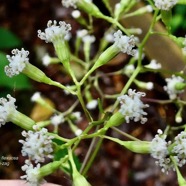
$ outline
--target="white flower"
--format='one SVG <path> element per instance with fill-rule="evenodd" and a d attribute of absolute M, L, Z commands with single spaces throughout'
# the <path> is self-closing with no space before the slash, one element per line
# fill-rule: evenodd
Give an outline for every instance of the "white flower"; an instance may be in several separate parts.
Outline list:
<path fill-rule="evenodd" d="M 121 31 L 119 29 L 118 31 L 114 33 L 114 41 L 115 43 L 113 44 L 121 50 L 121 52 L 126 53 L 129 55 L 130 55 L 134 56 L 136 52 L 137 51 L 132 48 L 135 47 L 136 40 L 134 36 L 132 34 L 130 37 L 123 35 Z"/>
<path fill-rule="evenodd" d="M 77 136 L 81 135 L 83 131 L 81 129 L 77 129 L 75 132 L 76 137 Z"/>
<path fill-rule="evenodd" d="M 109 42 L 112 43 L 114 42 L 114 38 L 113 34 L 109 33 L 104 35 L 104 39 Z"/>
<path fill-rule="evenodd" d="M 169 158 L 159 159 L 156 161 L 155 160 L 155 164 L 161 167 L 161 171 L 164 173 L 168 174 L 169 171 L 173 169 L 174 171 L 174 165 L 170 158 L 168 157 Z"/>
<path fill-rule="evenodd" d="M 25 164 L 26 165 L 22 166 L 22 170 L 26 172 L 26 175 L 21 176 L 20 178 L 22 179 L 26 179 L 27 182 L 29 182 L 30 186 L 37 186 L 46 182 L 46 181 L 41 178 L 40 177 L 39 172 L 40 174 L 39 170 L 40 168 L 40 164 L 37 164 L 35 168 L 32 163 L 28 160 L 27 161 L 26 159 Z"/>
<path fill-rule="evenodd" d="M 55 115 L 50 118 L 51 122 L 54 126 L 58 126 L 59 124 L 64 122 L 65 120 L 63 115 L 61 114 L 59 115 Z"/>
<path fill-rule="evenodd" d="M 76 122 L 78 122 L 82 119 L 81 114 L 81 112 L 76 111 L 78 112 L 74 112 L 73 111 L 72 116 L 75 118 Z"/>
<path fill-rule="evenodd" d="M 148 5 L 145 7 L 148 13 L 149 11 L 150 13 L 153 11 L 153 7 L 150 5 Z"/>
<path fill-rule="evenodd" d="M 147 90 L 151 90 L 155 87 L 154 86 L 153 82 L 147 82 L 146 85 Z"/>
<path fill-rule="evenodd" d="M 81 12 L 78 10 L 74 10 L 74 12 L 73 10 L 71 14 L 72 16 L 72 17 L 76 19 L 80 17 L 81 16 Z"/>
<path fill-rule="evenodd" d="M 113 35 L 115 31 L 114 29 L 112 29 L 108 30 L 106 33 L 105 31 L 104 38 L 107 42 L 112 43 L 114 42 L 114 35 Z"/>
<path fill-rule="evenodd" d="M 69 32 L 71 29 L 71 25 L 66 23 L 63 21 L 59 21 L 59 26 L 57 26 L 57 21 L 55 20 L 52 22 L 50 19 L 47 24 L 47 29 L 46 27 L 45 32 L 41 32 L 41 30 L 38 30 L 38 37 L 43 40 L 45 40 L 45 42 L 50 42 L 54 43 L 56 42 L 60 42 L 64 40 L 67 40 L 69 37 Z"/>
<path fill-rule="evenodd" d="M 155 139 L 154 137 L 153 140 L 151 142 L 151 156 L 156 159 L 164 159 L 168 154 L 168 148 L 167 150 L 168 144 L 165 139 L 166 138 L 165 134 L 164 136 L 160 136 L 164 133 L 159 129 L 158 132 L 159 133 L 155 135 Z"/>
<path fill-rule="evenodd" d="M 154 0 L 155 6 L 159 9 L 163 10 L 167 10 L 167 11 L 171 9 L 173 6 L 177 4 L 178 0 Z"/>
<path fill-rule="evenodd" d="M 7 97 L 9 99 L 4 98 L 0 98 L 0 126 L 5 124 L 6 122 L 10 121 L 10 118 L 9 118 L 12 112 L 14 112 L 16 109 L 15 103 L 16 99 L 12 97 L 10 97 L 12 96 L 8 94 Z"/>
<path fill-rule="evenodd" d="M 32 102 L 36 102 L 40 99 L 42 98 L 41 95 L 41 93 L 40 92 L 36 92 L 32 95 L 31 100 Z"/>
<path fill-rule="evenodd" d="M 77 30 L 76 34 L 78 38 L 82 38 L 88 34 L 88 30 L 84 29 L 80 30 Z"/>
<path fill-rule="evenodd" d="M 42 59 L 42 63 L 44 66 L 48 66 L 51 62 L 51 57 L 47 54 L 45 55 L 44 55 Z"/>
<path fill-rule="evenodd" d="M 158 132 L 159 133 L 154 136 L 156 137 L 152 139 L 151 144 L 151 156 L 156 159 L 158 159 L 154 162 L 161 167 L 161 171 L 164 172 L 168 173 L 169 170 L 173 168 L 173 164 L 170 159 L 169 156 L 168 146 L 169 146 L 171 142 L 170 141 L 168 142 L 164 139 L 166 139 L 166 135 L 161 135 L 163 134 L 162 130 L 159 129 Z"/>
<path fill-rule="evenodd" d="M 119 110 L 119 112 L 125 116 L 125 119 L 128 124 L 129 122 L 129 120 L 134 120 L 136 122 L 141 120 L 141 123 L 144 124 L 147 120 L 147 118 L 142 116 L 147 115 L 147 113 L 142 110 L 150 105 L 146 104 L 142 104 L 144 103 L 140 100 L 140 98 L 145 96 L 145 93 L 141 92 L 137 92 L 136 94 L 135 90 L 129 89 L 128 91 L 128 95 L 123 95 L 117 98 L 120 102 L 121 106 Z"/>
<path fill-rule="evenodd" d="M 62 0 L 62 5 L 67 8 L 71 7 L 76 8 L 77 7 L 76 4 L 78 1 L 79 0 Z"/>
<path fill-rule="evenodd" d="M 161 69 L 161 67 L 162 67 L 160 63 L 156 63 L 158 62 L 154 59 L 152 60 L 151 60 L 149 64 L 144 66 L 147 68 L 156 70 L 157 69 Z"/>
<path fill-rule="evenodd" d="M 126 76 L 131 76 L 135 69 L 135 66 L 133 64 L 129 64 L 125 66 L 124 70 L 124 74 L 128 75 Z"/>
<path fill-rule="evenodd" d="M 96 108 L 98 104 L 98 101 L 94 99 L 92 100 L 91 101 L 87 103 L 87 106 L 86 104 L 87 109 L 92 110 Z"/>
<path fill-rule="evenodd" d="M 182 77 L 173 75 L 172 76 L 171 78 L 167 78 L 165 79 L 167 83 L 167 86 L 164 86 L 164 90 L 169 94 L 169 98 L 172 100 L 177 98 L 177 95 L 185 91 L 183 90 L 177 90 L 176 88 L 176 84 L 181 83 L 185 82 L 184 81 L 184 79 Z"/>
<path fill-rule="evenodd" d="M 91 35 L 85 35 L 82 39 L 83 42 L 86 43 L 91 43 L 95 42 L 96 39 L 95 36 Z"/>
<path fill-rule="evenodd" d="M 22 152 L 21 150 L 23 156 L 28 156 L 30 160 L 34 160 L 36 164 L 37 163 L 40 162 L 44 162 L 45 158 L 45 157 L 52 158 L 53 158 L 53 156 L 49 154 L 53 152 L 52 145 L 52 141 L 53 137 L 47 135 L 48 130 L 44 128 L 43 128 L 39 131 L 27 131 L 29 132 L 24 131 L 23 130 L 22 135 L 26 138 L 24 142 L 24 140 L 19 140 L 19 142 L 23 144 L 22 148 Z"/>
<path fill-rule="evenodd" d="M 29 64 L 29 57 L 28 59 L 29 52 L 24 50 L 23 47 L 21 50 L 15 49 L 12 50 L 12 54 L 13 54 L 12 56 L 8 55 L 7 56 L 8 61 L 10 62 L 9 65 L 10 66 L 5 66 L 5 71 L 7 76 L 11 77 L 15 75 L 17 75 L 21 72 L 22 72 L 25 67 L 28 62 Z"/>
<path fill-rule="evenodd" d="M 183 131 L 175 137 L 174 148 L 173 146 L 172 153 L 175 153 L 177 156 L 178 160 L 178 164 L 181 168 L 186 162 L 186 132 L 184 131 Z"/>
<path fill-rule="evenodd" d="M 138 60 L 139 56 L 139 50 L 137 48 L 134 56 L 135 61 L 136 60 Z M 141 58 L 144 59 L 145 55 L 143 52 Z"/>

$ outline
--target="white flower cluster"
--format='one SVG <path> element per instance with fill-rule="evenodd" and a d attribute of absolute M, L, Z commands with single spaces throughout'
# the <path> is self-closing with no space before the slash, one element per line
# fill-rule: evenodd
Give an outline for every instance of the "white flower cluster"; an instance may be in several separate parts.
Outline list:
<path fill-rule="evenodd" d="M 41 184 L 45 183 L 45 180 L 41 179 L 43 178 L 40 178 L 39 174 L 40 164 L 37 164 L 35 168 L 32 163 L 28 160 L 27 161 L 26 159 L 25 164 L 26 165 L 22 166 L 22 170 L 26 172 L 26 175 L 21 176 L 20 178 L 22 179 L 26 179 L 27 182 L 29 182 L 30 186 L 37 186 Z"/>
<path fill-rule="evenodd" d="M 91 35 L 85 35 L 82 39 L 83 42 L 86 43 L 90 43 L 90 44 L 95 42 L 96 39 L 95 36 Z"/>
<path fill-rule="evenodd" d="M 161 135 L 163 134 L 162 130 L 159 129 L 157 132 L 159 133 L 157 134 L 156 134 L 154 139 L 151 142 L 151 156 L 156 159 L 158 160 L 154 162 L 161 167 L 161 171 L 164 172 L 168 173 L 168 172 L 172 167 L 173 169 L 173 165 L 168 155 L 169 155 L 168 148 L 168 144 L 169 146 L 170 142 L 166 142 L 166 135 Z"/>
<path fill-rule="evenodd" d="M 26 138 L 24 142 L 24 140 L 19 140 L 19 142 L 23 144 L 22 148 L 22 152 L 21 150 L 23 156 L 28 156 L 30 160 L 36 161 L 34 162 L 36 163 L 40 162 L 44 162 L 44 161 L 46 157 L 50 158 L 54 158 L 53 157 L 51 154 L 53 151 L 52 145 L 52 141 L 53 137 L 47 135 L 48 130 L 45 128 L 43 128 L 39 131 L 27 131 L 29 132 L 24 131 L 23 130 L 22 135 Z"/>
<path fill-rule="evenodd" d="M 50 65 L 51 61 L 51 57 L 47 54 L 45 54 L 42 58 L 42 63 L 45 67 L 46 66 Z"/>
<path fill-rule="evenodd" d="M 21 50 L 15 49 L 12 50 L 12 54 L 13 54 L 12 56 L 8 55 L 7 56 L 8 61 L 10 62 L 9 65 L 10 66 L 5 66 L 5 72 L 7 76 L 11 77 L 15 75 L 17 75 L 21 72 L 22 72 L 26 65 L 29 61 L 28 54 L 29 56 L 29 52 L 24 50 L 23 47 Z"/>
<path fill-rule="evenodd" d="M 177 155 L 177 162 L 180 167 L 182 167 L 186 162 L 186 132 L 184 131 L 183 131 L 175 137 L 174 145 L 176 145 L 172 148 L 174 149 L 171 151 Z"/>
<path fill-rule="evenodd" d="M 74 19 L 78 19 L 81 15 L 81 12 L 79 10 L 76 10 L 72 11 L 71 15 Z"/>
<path fill-rule="evenodd" d="M 158 63 L 155 59 L 151 60 L 149 64 L 144 66 L 147 68 L 157 70 L 157 69 L 161 69 L 161 67 L 162 67 L 160 63 L 159 63 Z"/>
<path fill-rule="evenodd" d="M 67 8 L 72 7 L 76 8 L 76 2 L 77 4 L 78 0 L 62 0 L 62 5 Z"/>
<path fill-rule="evenodd" d="M 118 30 L 118 31 L 114 33 L 114 42 L 115 46 L 119 48 L 122 51 L 120 52 L 127 53 L 129 55 L 130 55 L 134 56 L 136 52 L 136 50 L 132 48 L 135 47 L 136 39 L 132 34 L 130 37 L 129 37 L 122 34 L 121 30 Z"/>
<path fill-rule="evenodd" d="M 117 98 L 120 102 L 121 106 L 119 112 L 121 112 L 125 117 L 126 122 L 129 123 L 129 119 L 130 120 L 134 119 L 135 122 L 141 121 L 142 125 L 143 124 L 147 121 L 147 118 L 143 116 L 148 114 L 142 109 L 149 107 L 149 105 L 147 104 L 143 104 L 143 103 L 140 99 L 140 98 L 145 96 L 145 93 L 141 92 L 137 92 L 136 94 L 135 90 L 129 89 L 128 91 L 128 95 L 123 95 Z"/>
<path fill-rule="evenodd" d="M 135 69 L 135 66 L 133 64 L 130 64 L 126 65 L 123 71 L 125 75 L 126 74 L 127 76 L 131 76 Z"/>
<path fill-rule="evenodd" d="M 77 30 L 76 34 L 78 38 L 82 38 L 88 34 L 88 30 L 84 29 L 80 29 L 82 30 Z"/>
<path fill-rule="evenodd" d="M 106 33 L 105 31 L 104 38 L 107 42 L 112 43 L 114 42 L 114 36 L 115 30 L 113 29 L 108 30 Z"/>
<path fill-rule="evenodd" d="M 66 23 L 63 21 L 59 21 L 59 26 L 57 25 L 57 21 L 55 20 L 52 22 L 50 19 L 47 24 L 47 29 L 46 27 L 45 32 L 41 32 L 41 30 L 38 30 L 38 37 L 43 40 L 45 40 L 45 42 L 50 42 L 54 43 L 64 41 L 62 40 L 67 40 L 69 37 L 69 32 L 71 29 L 71 25 Z"/>
<path fill-rule="evenodd" d="M 165 140 L 167 136 L 162 134 L 164 133 L 162 132 L 159 128 L 157 136 L 156 134 L 155 137 L 151 142 L 151 156 L 156 159 L 158 160 L 154 162 L 161 167 L 162 172 L 164 172 L 168 173 L 168 171 L 172 169 L 175 170 L 173 162 L 171 161 L 170 154 L 176 163 L 177 165 L 177 166 L 181 167 L 186 164 L 186 132 L 184 131 L 183 131 L 176 136 L 173 142 L 170 141 L 168 142 Z"/>
<path fill-rule="evenodd" d="M 172 100 L 177 98 L 177 95 L 185 91 L 183 90 L 177 90 L 176 88 L 176 84 L 181 83 L 185 82 L 184 81 L 184 79 L 182 77 L 173 75 L 172 76 L 171 78 L 167 78 L 165 79 L 167 83 L 167 86 L 164 86 L 164 90 L 169 94 L 169 98 Z"/>
<path fill-rule="evenodd" d="M 57 126 L 61 123 L 63 123 L 65 120 L 64 115 L 60 114 L 61 115 L 55 115 L 50 118 L 52 125 Z"/>
<path fill-rule="evenodd" d="M 77 112 L 73 112 L 72 115 L 72 116 L 76 122 L 78 122 L 82 120 L 81 113 L 82 112 L 75 111 Z"/>
<path fill-rule="evenodd" d="M 3 125 L 7 122 L 9 121 L 9 116 L 16 108 L 15 103 L 16 99 L 12 97 L 10 97 L 12 96 L 8 94 L 7 97 L 9 100 L 9 101 L 5 98 L 0 98 L 0 128 L 2 124 Z"/>
<path fill-rule="evenodd" d="M 177 4 L 178 0 L 154 0 L 155 6 L 159 9 L 168 11 L 169 10 L 175 5 Z"/>
<path fill-rule="evenodd" d="M 98 101 L 96 99 L 92 99 L 94 100 L 89 101 L 86 106 L 87 109 L 92 110 L 96 108 L 98 104 Z"/>

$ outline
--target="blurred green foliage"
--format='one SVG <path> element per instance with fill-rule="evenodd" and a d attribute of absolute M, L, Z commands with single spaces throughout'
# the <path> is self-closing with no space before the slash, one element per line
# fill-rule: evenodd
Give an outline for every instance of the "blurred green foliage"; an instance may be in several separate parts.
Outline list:
<path fill-rule="evenodd" d="M 178 31 L 179 30 L 185 30 L 186 28 L 186 20 L 185 22 L 186 16 L 186 5 L 182 4 L 180 4 L 176 5 L 173 9 L 173 14 L 172 19 L 170 23 L 171 25 L 171 32 L 174 33 Z M 186 3 L 186 0 L 185 1 Z"/>
<path fill-rule="evenodd" d="M 14 34 L 8 30 L 4 28 L 0 28 L 0 66 L 0 87 L 15 89 L 15 88 L 19 90 L 25 89 L 29 89 L 32 87 L 30 83 L 28 77 L 23 74 L 21 74 L 11 78 L 7 77 L 4 71 L 4 67 L 9 63 L 6 57 L 6 54 L 3 52 L 2 51 L 6 49 L 12 49 L 16 47 L 20 47 L 22 45 L 22 41 Z M 1 93 L 2 95 L 2 92 Z"/>
<path fill-rule="evenodd" d="M 54 156 L 54 160 L 58 161 L 62 158 L 63 158 L 68 154 L 68 150 L 65 148 L 63 149 L 59 149 L 55 152 Z M 69 160 L 67 163 L 63 164 L 62 163 L 61 169 L 68 174 L 70 174 L 71 176 L 72 172 L 71 166 Z M 80 170 L 81 166 L 81 164 L 78 157 L 74 154 L 73 153 L 73 158 L 77 168 L 77 170 Z M 53 143 L 54 142 L 58 145 L 63 145 L 64 143 L 57 139 L 53 139 Z"/>
<path fill-rule="evenodd" d="M 20 46 L 22 43 L 20 39 L 14 34 L 8 30 L 4 28 L 0 28 L 0 47 L 1 51 L 3 49 L 9 49 Z"/>

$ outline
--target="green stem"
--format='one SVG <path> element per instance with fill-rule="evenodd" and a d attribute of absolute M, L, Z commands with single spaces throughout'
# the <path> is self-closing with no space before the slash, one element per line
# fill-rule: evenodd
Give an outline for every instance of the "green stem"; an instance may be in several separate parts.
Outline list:
<path fill-rule="evenodd" d="M 93 121 L 91 116 L 87 109 L 86 108 L 84 101 L 82 96 L 81 87 L 80 85 L 77 85 L 77 96 L 80 102 L 86 116 L 89 122 L 90 120 L 90 122 Z"/>
<path fill-rule="evenodd" d="M 70 140 L 71 139 L 67 139 L 62 137 L 57 134 L 52 133 L 48 132 L 49 136 L 53 136 L 54 138 L 64 142 L 69 142 Z"/>
<path fill-rule="evenodd" d="M 75 93 L 73 90 L 71 90 L 65 86 L 58 82 L 54 81 L 51 80 L 48 84 L 58 87 L 69 92 L 74 95 L 76 95 L 76 91 Z"/>
<path fill-rule="evenodd" d="M 143 49 L 147 41 L 152 33 L 152 30 L 156 22 L 156 18 L 159 12 L 159 11 L 160 10 L 156 9 L 154 15 L 150 26 L 148 31 L 142 41 L 141 44 L 140 43 L 138 50 L 139 48 L 139 52 L 138 65 L 141 65 L 143 50 Z"/>
<path fill-rule="evenodd" d="M 91 125 L 88 125 L 86 129 L 83 131 L 81 135 L 73 139 L 74 141 L 74 145 L 72 149 L 74 151 L 79 144 L 82 138 L 83 140 L 85 137 L 84 138 L 85 134 L 86 134 L 91 130 L 94 125 L 93 124 L 89 124 Z"/>
<path fill-rule="evenodd" d="M 132 140 L 137 141 L 141 141 L 139 139 L 132 136 L 122 131 L 115 127 L 111 127 L 111 128 L 120 134 Z"/>
<path fill-rule="evenodd" d="M 80 171 L 80 173 L 82 173 L 87 164 L 88 161 L 93 149 L 95 145 L 97 140 L 96 141 L 96 137 L 94 137 L 93 140 L 92 140 L 87 153 L 82 164 Z M 98 126 L 96 130 L 97 132 L 98 128 Z"/>
<path fill-rule="evenodd" d="M 142 55 L 144 46 L 149 38 L 151 34 L 152 28 L 153 28 L 156 21 L 156 18 L 159 12 L 158 8 L 157 10 L 156 8 L 152 22 L 148 31 L 143 40 L 139 46 L 139 52 L 138 65 L 137 67 L 130 78 L 125 86 L 121 92 L 121 95 L 125 94 L 128 89 L 136 77 L 139 73 L 142 68 L 141 69 Z M 114 111 L 118 105 L 119 103 L 118 99 L 113 106 L 112 111 Z"/>
<path fill-rule="evenodd" d="M 103 140 L 103 138 L 100 138 L 96 145 L 96 149 L 95 147 L 94 151 L 91 156 L 85 167 L 82 172 L 82 175 L 86 175 L 87 172 L 91 166 L 100 148 L 102 144 Z"/>
<path fill-rule="evenodd" d="M 141 69 L 140 65 L 139 67 L 138 65 L 137 67 L 130 78 L 127 82 L 125 86 L 121 92 L 120 95 L 122 95 L 126 93 L 128 89 L 131 85 L 134 80 L 139 73 Z M 115 110 L 119 103 L 119 102 L 117 99 L 116 101 L 112 108 L 112 112 Z"/>

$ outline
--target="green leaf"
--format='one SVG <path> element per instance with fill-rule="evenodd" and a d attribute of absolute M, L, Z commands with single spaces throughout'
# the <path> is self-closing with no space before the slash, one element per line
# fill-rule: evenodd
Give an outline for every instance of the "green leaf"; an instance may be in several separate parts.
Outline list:
<path fill-rule="evenodd" d="M 68 151 L 65 147 L 65 149 L 61 149 L 57 150 L 54 154 L 54 159 L 55 161 L 59 161 L 60 159 L 66 157 L 64 156 L 68 155 Z M 63 165 L 62 164 L 61 169 L 64 171 L 68 174 L 69 172 L 71 175 L 72 171 L 71 166 L 70 167 L 70 162 L 68 161 L 69 162 L 65 162 L 67 163 Z M 74 161 L 76 165 L 78 171 L 80 170 L 81 164 L 78 158 L 74 153 L 73 155 Z M 57 139 L 53 139 L 53 142 L 60 146 L 65 143 L 63 143 L 63 142 Z"/>
<path fill-rule="evenodd" d="M 21 45 L 22 42 L 21 41 L 17 36 L 10 31 L 4 28 L 0 28 L 0 49 L 4 49 L 17 47 Z"/>
<path fill-rule="evenodd" d="M 172 12 L 170 9 L 169 11 L 161 10 L 161 16 L 162 20 L 169 32 L 170 32 L 171 28 L 170 26 L 170 22 L 172 18 Z"/>
<path fill-rule="evenodd" d="M 30 82 L 29 81 L 28 77 L 23 74 L 18 75 L 11 78 L 10 78 L 6 75 L 4 71 L 4 67 L 8 64 L 8 60 L 6 58 L 6 54 L 2 52 L 0 52 L 0 87 L 4 87 L 12 89 L 20 89 L 18 90 L 25 89 L 31 89 L 32 87 Z"/>

